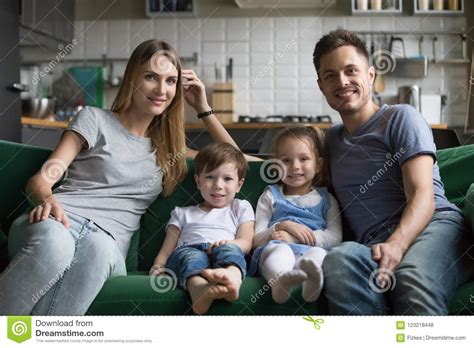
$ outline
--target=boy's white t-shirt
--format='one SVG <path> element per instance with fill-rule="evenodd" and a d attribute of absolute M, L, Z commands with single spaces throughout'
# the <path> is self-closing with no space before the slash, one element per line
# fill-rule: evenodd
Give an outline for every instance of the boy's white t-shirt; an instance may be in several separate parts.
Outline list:
<path fill-rule="evenodd" d="M 214 208 L 208 212 L 202 209 L 199 205 L 184 207 L 177 207 L 172 211 L 171 216 L 167 226 L 174 225 L 180 229 L 181 233 L 176 247 L 202 243 L 213 243 L 220 240 L 235 240 L 238 228 L 242 223 L 250 221 L 255 221 L 255 215 L 251 205 L 247 200 L 234 199 L 229 206 L 222 208 Z"/>

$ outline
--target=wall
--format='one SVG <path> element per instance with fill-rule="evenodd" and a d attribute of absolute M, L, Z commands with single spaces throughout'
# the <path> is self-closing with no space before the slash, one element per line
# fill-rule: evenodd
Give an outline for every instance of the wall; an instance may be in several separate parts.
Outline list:
<path fill-rule="evenodd" d="M 234 17 L 165 18 L 117 19 L 104 19 L 105 15 L 87 20 L 78 20 L 87 16 L 79 10 L 75 36 L 79 42 L 68 59 L 100 59 L 103 53 L 110 58 L 126 59 L 139 42 L 151 38 L 164 39 L 173 45 L 184 58 L 197 51 L 199 58 L 199 65 L 191 66 L 209 87 L 214 81 L 214 62 L 224 63 L 231 56 L 234 61 L 234 80 L 237 85 L 237 113 L 248 115 L 289 114 L 310 114 L 314 115 L 329 114 L 336 122 L 340 118 L 327 104 L 317 88 L 315 71 L 311 61 L 314 45 L 321 36 L 337 27 L 367 31 L 397 30 L 407 32 L 405 43 L 407 51 L 414 56 L 418 54 L 418 37 L 415 33 L 420 30 L 439 31 L 463 31 L 466 27 L 466 17 L 427 17 L 405 16 L 392 17 L 312 16 L 290 16 L 274 11 L 271 16 Z M 447 95 L 448 104 L 444 110 L 442 121 L 452 126 L 464 125 L 468 64 L 430 64 L 428 77 L 422 80 L 403 78 L 386 78 L 383 96 L 387 100 L 396 95 L 398 85 L 420 84 L 424 93 L 439 93 Z M 444 36 L 437 42 L 436 57 L 456 58 L 461 55 L 460 40 L 455 36 Z M 38 59 L 42 56 L 34 49 L 23 49 L 23 59 Z M 432 57 L 432 45 L 429 39 L 424 40 L 422 53 Z M 116 74 L 121 75 L 125 68 L 125 62 L 114 64 Z M 113 88 L 107 92 L 107 104 L 110 104 L 117 89 Z M 228 0 L 221 0 L 222 7 L 231 6 Z M 112 10 L 106 8 L 101 11 L 111 16 Z M 78 1 L 84 9 L 88 1 Z M 131 11 L 138 16 L 136 4 Z M 124 10 L 125 1 L 117 1 Z M 341 13 L 339 4 L 336 8 Z"/>

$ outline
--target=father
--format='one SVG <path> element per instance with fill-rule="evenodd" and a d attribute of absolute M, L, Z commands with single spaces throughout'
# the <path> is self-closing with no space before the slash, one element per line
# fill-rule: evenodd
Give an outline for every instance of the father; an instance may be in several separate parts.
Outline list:
<path fill-rule="evenodd" d="M 328 134 L 328 142 L 331 177 L 346 225 L 355 237 L 355 241 L 345 242 L 330 251 L 323 264 L 326 292 L 331 314 L 353 314 L 378 315 L 390 313 L 404 315 L 435 315 L 448 313 L 447 303 L 456 288 L 468 279 L 471 267 L 468 255 L 462 256 L 470 246 L 464 220 L 458 208 L 446 200 L 436 161 L 436 150 L 430 128 L 421 115 L 409 105 L 389 105 L 377 106 L 372 100 L 372 86 L 375 75 L 374 67 L 369 65 L 369 55 L 365 43 L 355 34 L 346 30 L 336 30 L 323 37 L 316 45 L 313 56 L 320 88 L 330 106 L 339 112 L 343 123 L 332 128 Z"/>

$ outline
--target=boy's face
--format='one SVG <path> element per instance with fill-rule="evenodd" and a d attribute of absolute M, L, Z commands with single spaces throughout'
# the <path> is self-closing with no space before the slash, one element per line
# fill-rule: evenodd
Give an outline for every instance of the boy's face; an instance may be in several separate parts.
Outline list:
<path fill-rule="evenodd" d="M 212 171 L 206 173 L 206 169 L 200 174 L 195 176 L 198 190 L 199 189 L 204 200 L 204 206 L 208 208 L 222 208 L 230 205 L 235 196 L 240 190 L 244 181 L 243 177 L 239 181 L 237 169 L 234 163 L 225 163 Z"/>

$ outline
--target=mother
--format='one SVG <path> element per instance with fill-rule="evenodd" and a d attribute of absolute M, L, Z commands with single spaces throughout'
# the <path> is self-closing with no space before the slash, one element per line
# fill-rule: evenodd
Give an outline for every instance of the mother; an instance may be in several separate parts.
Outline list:
<path fill-rule="evenodd" d="M 141 216 L 161 192 L 166 196 L 171 194 L 187 172 L 185 157 L 195 157 L 196 151 L 186 149 L 184 130 L 184 99 L 194 108 L 203 121 L 214 140 L 235 144 L 222 126 L 213 115 L 206 98 L 204 85 L 192 70 L 182 70 L 179 59 L 174 49 L 166 43 L 149 39 L 138 46 L 129 59 L 122 84 L 110 111 L 97 108 L 87 107 L 80 112 L 64 133 L 59 144 L 41 170 L 30 179 L 26 188 L 28 195 L 35 203 L 35 207 L 14 221 L 9 234 L 9 253 L 13 259 L 0 278 L 0 314 L 81 315 L 85 313 L 107 279 L 114 276 L 126 274 L 125 259 L 132 235 L 139 227 Z M 53 192 L 52 187 L 67 170 L 67 175 Z M 172 164 L 167 165 L 170 157 Z"/>

